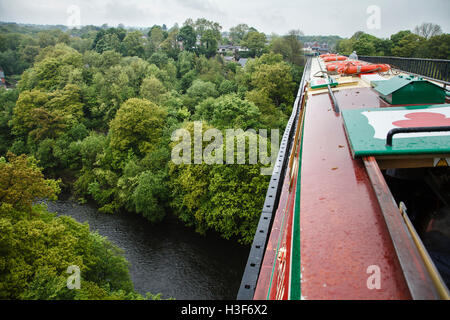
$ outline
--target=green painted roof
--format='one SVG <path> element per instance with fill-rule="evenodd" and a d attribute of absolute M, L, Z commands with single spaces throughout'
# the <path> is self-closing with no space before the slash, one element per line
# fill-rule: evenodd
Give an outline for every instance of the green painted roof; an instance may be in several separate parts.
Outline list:
<path fill-rule="evenodd" d="M 375 89 L 381 94 L 386 96 L 389 95 L 405 86 L 413 82 L 413 79 L 409 77 L 407 78 L 399 76 L 397 76 L 385 81 L 378 83 Z"/>
<path fill-rule="evenodd" d="M 397 76 L 388 80 L 380 82 L 375 86 L 375 90 L 379 92 L 382 95 L 387 96 L 404 87 L 409 84 L 413 83 L 414 82 L 425 82 L 430 84 L 435 85 L 434 83 L 428 81 L 421 78 L 416 77 L 412 76 Z M 439 86 L 436 85 L 438 88 Z"/>
<path fill-rule="evenodd" d="M 400 134 L 395 136 L 393 146 L 387 146 L 386 142 L 387 134 L 391 129 L 396 128 L 409 122 L 416 122 L 425 115 L 437 116 L 437 121 L 441 122 L 450 120 L 450 104 L 443 105 L 417 106 L 386 108 L 352 109 L 342 111 L 346 133 L 349 139 L 352 152 L 355 157 L 389 155 L 436 154 L 446 154 L 450 153 L 450 133 L 432 133 Z M 427 126 L 419 124 L 413 126 Z M 444 119 L 439 119 L 444 115 Z"/>

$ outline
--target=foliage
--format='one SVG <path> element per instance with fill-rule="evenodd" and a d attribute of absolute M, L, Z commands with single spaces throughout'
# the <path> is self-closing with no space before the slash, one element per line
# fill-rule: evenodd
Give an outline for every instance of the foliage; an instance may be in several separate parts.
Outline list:
<path fill-rule="evenodd" d="M 195 227 L 198 232 L 203 233 L 209 230 L 214 230 L 220 233 L 226 240 L 236 236 L 241 243 L 248 244 L 252 241 L 264 199 L 264 192 L 268 185 L 268 177 L 262 176 L 260 170 L 263 167 L 259 164 L 253 165 L 249 164 L 239 165 L 208 165 L 204 162 L 199 165 L 176 165 L 170 162 L 170 184 L 172 191 L 172 207 L 175 212 L 187 225 Z M 187 123 L 184 127 L 193 137 L 194 123 Z M 226 153 L 227 139 L 224 139 L 222 152 Z M 210 128 L 207 124 L 203 123 L 202 129 L 203 133 Z M 248 159 L 249 145 L 246 141 L 246 159 Z M 190 148 L 193 150 L 193 140 Z"/>
<path fill-rule="evenodd" d="M 143 297 L 135 293 L 129 274 L 128 265 L 120 250 L 98 234 L 89 232 L 89 225 L 81 224 L 68 217 L 58 217 L 48 213 L 44 205 L 32 205 L 37 198 L 54 199 L 59 190 L 57 181 L 45 179 L 33 158 L 8 154 L 8 161 L 0 158 L 0 221 L 0 299 L 37 299 L 41 300 L 96 299 L 143 299 Z M 81 290 L 69 290 L 66 285 L 68 277 L 67 271 L 68 266 L 79 266 L 81 273 Z"/>
<path fill-rule="evenodd" d="M 29 156 L 13 156 L 1 160 L 0 192 L 0 298 L 15 299 L 145 299 L 133 291 L 126 262 L 121 253 L 105 239 L 69 218 L 50 215 L 43 206 L 32 205 L 38 198 L 52 198 L 61 187 L 73 191 L 80 201 L 94 200 L 102 213 L 129 212 L 140 214 L 152 223 L 163 223 L 168 212 L 174 211 L 180 219 L 200 232 L 217 232 L 225 238 L 250 243 L 256 227 L 269 179 L 261 174 L 262 164 L 175 166 L 171 159 L 171 134 L 179 128 L 192 129 L 192 120 L 201 120 L 208 129 L 208 123 L 219 129 L 284 129 L 295 94 L 295 82 L 301 78 L 302 57 L 297 32 L 282 38 L 282 47 L 268 46 L 266 35 L 247 25 L 240 25 L 233 29 L 230 41 L 222 37 L 222 27 L 217 23 L 204 19 L 188 19 L 181 28 L 161 26 L 138 30 L 88 26 L 77 29 L 0 24 L 0 62 L 5 61 L 7 75 L 21 76 L 16 90 L 0 90 L 0 157 L 9 151 Z M 228 41 L 248 48 L 251 58 L 243 69 L 239 64 L 226 62 L 217 52 L 218 45 Z M 71 291 L 66 288 L 67 265 L 80 265 L 82 276 L 81 290 Z M 146 299 L 161 299 L 160 295 L 149 294 Z"/>
<path fill-rule="evenodd" d="M 291 30 L 287 36 L 281 37 L 276 37 L 272 38 L 271 45 L 272 50 L 274 53 L 281 54 L 286 61 L 294 65 L 300 66 L 304 64 L 304 58 L 302 52 L 303 47 L 301 42 L 298 40 L 300 35 L 300 31 L 296 30 Z"/>
<path fill-rule="evenodd" d="M 257 129 L 261 127 L 261 125 L 258 121 L 261 114 L 260 111 L 256 105 L 246 100 L 242 100 L 237 94 L 231 94 L 229 95 L 224 95 L 214 100 L 206 100 L 197 106 L 196 111 L 196 115 L 202 120 L 204 120 L 218 129 L 234 128 L 238 129 L 240 128 L 244 130 L 251 129 Z"/>
<path fill-rule="evenodd" d="M 414 29 L 414 33 L 409 30 L 403 30 L 391 35 L 389 39 L 381 39 L 365 33 L 361 31 L 357 32 L 349 39 L 342 39 L 338 41 L 336 51 L 342 54 L 349 55 L 352 51 L 356 51 L 358 55 L 394 56 L 405 57 L 440 59 L 449 59 L 449 39 L 450 35 L 446 34 L 442 34 L 442 28 L 438 25 L 427 23 L 422 24 Z"/>
<path fill-rule="evenodd" d="M 248 48 L 252 57 L 258 57 L 262 55 L 265 49 L 266 45 L 266 37 L 264 33 L 260 33 L 256 31 L 251 31 L 246 34 L 241 42 L 242 45 Z"/>
<path fill-rule="evenodd" d="M 0 172 L 2 172 L 0 179 L 0 203 L 9 205 L 12 209 L 20 211 L 31 212 L 32 208 L 32 203 L 37 199 L 44 198 L 55 199 L 56 195 L 59 191 L 59 182 L 54 180 L 48 180 L 44 179 L 41 169 L 37 167 L 37 163 L 35 159 L 26 157 L 25 155 L 17 156 L 8 152 L 8 162 L 4 158 L 0 158 Z"/>
<path fill-rule="evenodd" d="M 116 116 L 111 123 L 110 128 L 110 132 L 111 136 L 110 145 L 113 150 L 120 152 L 126 152 L 130 150 L 137 155 L 142 155 L 155 149 L 156 144 L 160 138 L 164 124 L 164 119 L 166 115 L 165 111 L 153 103 L 146 100 L 133 98 L 125 102 L 118 111 Z"/>

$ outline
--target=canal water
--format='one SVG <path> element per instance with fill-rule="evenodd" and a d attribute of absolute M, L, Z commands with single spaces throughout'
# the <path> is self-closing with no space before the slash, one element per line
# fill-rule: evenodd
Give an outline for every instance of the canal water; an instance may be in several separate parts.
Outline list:
<path fill-rule="evenodd" d="M 164 298 L 172 297 L 178 300 L 235 300 L 238 291 L 250 248 L 246 246 L 242 246 L 233 241 L 227 241 L 214 234 L 203 236 L 186 227 L 175 217 L 169 217 L 161 224 L 153 225 L 137 214 L 125 213 L 111 215 L 99 213 L 93 205 L 80 205 L 76 202 L 69 200 L 61 200 L 47 203 L 49 211 L 64 215 L 71 216 L 80 223 L 88 222 L 92 231 L 98 231 L 99 235 L 106 236 L 112 243 L 124 250 L 124 255 L 130 264 L 130 274 L 136 291 L 142 294 L 149 292 L 154 294 L 161 293 Z"/>

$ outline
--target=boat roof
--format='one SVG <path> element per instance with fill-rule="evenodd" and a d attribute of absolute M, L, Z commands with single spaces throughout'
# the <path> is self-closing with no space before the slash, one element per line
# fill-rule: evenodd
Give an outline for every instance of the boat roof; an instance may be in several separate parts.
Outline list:
<path fill-rule="evenodd" d="M 363 110 L 388 110 L 391 106 L 379 97 L 370 84 L 359 77 L 349 77 L 336 76 L 335 80 L 342 83 L 332 90 L 342 112 L 336 112 L 328 92 L 328 88 L 316 90 L 307 89 L 299 119 L 298 148 L 293 147 L 294 164 L 288 168 L 261 270 L 254 299 L 280 298 L 303 299 L 374 299 L 433 299 L 438 296 L 416 248 L 410 244 L 411 238 L 404 224 L 375 159 L 370 157 L 355 158 L 347 136 L 343 114 L 359 113 Z M 311 62 L 311 79 L 318 78 L 326 67 L 321 59 L 313 58 Z M 374 290 L 368 283 L 372 270 L 380 270 L 383 288 Z M 290 288 L 286 292 L 277 290 L 283 282 Z"/>

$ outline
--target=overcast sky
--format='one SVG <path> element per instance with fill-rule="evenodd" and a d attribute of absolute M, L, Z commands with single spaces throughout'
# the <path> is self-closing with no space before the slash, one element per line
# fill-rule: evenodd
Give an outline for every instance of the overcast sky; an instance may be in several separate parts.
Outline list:
<path fill-rule="evenodd" d="M 0 21 L 40 24 L 60 24 L 67 25 L 71 15 L 68 10 L 72 4 L 79 8 L 81 25 L 101 25 L 105 23 L 111 26 L 117 26 L 120 22 L 127 26 L 147 27 L 156 24 L 166 24 L 169 28 L 177 22 L 181 26 L 186 19 L 203 17 L 221 23 L 224 31 L 240 23 L 246 23 L 268 34 L 274 33 L 283 34 L 292 29 L 299 29 L 308 35 L 339 35 L 347 38 L 359 30 L 364 31 L 379 37 L 387 37 L 401 30 L 413 29 L 417 25 L 427 21 L 441 25 L 447 34 L 450 30 L 448 15 L 450 11 L 450 0 L 342 0 L 338 1 L 322 0 L 127 0 L 0 0 Z M 379 14 L 371 6 L 379 9 Z"/>

